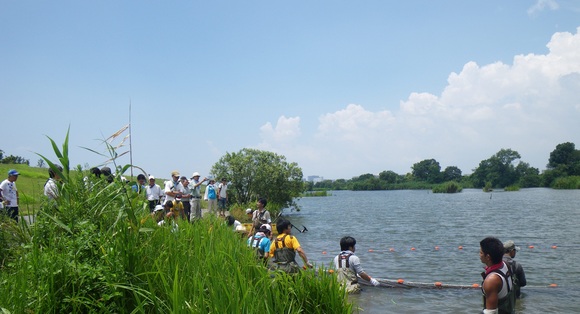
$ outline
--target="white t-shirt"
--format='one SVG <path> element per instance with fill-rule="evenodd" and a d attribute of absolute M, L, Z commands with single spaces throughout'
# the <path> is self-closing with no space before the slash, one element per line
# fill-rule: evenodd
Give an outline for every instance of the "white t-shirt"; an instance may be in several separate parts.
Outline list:
<path fill-rule="evenodd" d="M 179 186 L 182 184 L 178 182 L 176 185 L 173 181 L 169 180 L 170 181 L 165 181 L 165 185 L 164 192 L 166 193 L 171 191 L 175 192 L 179 192 L 180 190 Z M 165 194 L 166 195 L 165 202 L 170 201 L 174 201 L 175 199 L 175 197 Z"/>
<path fill-rule="evenodd" d="M 160 200 L 163 195 L 163 194 L 159 185 L 157 184 L 156 184 L 152 187 L 149 185 L 146 186 L 146 194 L 147 200 L 152 201 L 156 200 Z"/>
<path fill-rule="evenodd" d="M 222 198 L 226 198 L 227 196 L 227 183 L 220 183 L 219 186 L 219 197 Z"/>
<path fill-rule="evenodd" d="M 58 196 L 58 188 L 56 184 L 56 181 L 52 178 L 50 178 L 46 183 L 44 186 L 44 195 L 48 197 L 50 199 L 56 199 Z"/>
<path fill-rule="evenodd" d="M 9 202 L 9 204 L 5 206 L 10 207 L 18 207 L 17 198 L 17 189 L 16 184 L 15 182 L 11 182 L 7 179 L 5 179 L 0 185 L 0 189 L 4 200 Z"/>

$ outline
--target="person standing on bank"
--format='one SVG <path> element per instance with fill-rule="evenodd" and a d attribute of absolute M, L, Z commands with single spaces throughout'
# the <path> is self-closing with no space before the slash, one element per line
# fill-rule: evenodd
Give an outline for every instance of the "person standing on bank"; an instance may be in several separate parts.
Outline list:
<path fill-rule="evenodd" d="M 305 267 L 311 268 L 314 266 L 308 261 L 308 257 L 300 245 L 297 238 L 291 235 L 291 222 L 282 218 L 277 223 L 276 227 L 279 234 L 273 242 L 271 243 L 269 255 L 274 257 L 271 266 L 271 270 L 280 270 L 290 274 L 299 272 L 300 268 L 296 261 L 296 252 L 302 258 Z"/>
<path fill-rule="evenodd" d="M 190 185 L 189 187 L 189 182 L 185 176 L 181 176 L 180 181 L 180 185 L 177 187 L 180 189 L 181 195 L 181 202 L 183 206 L 183 210 L 186 218 L 188 222 L 190 221 L 191 209 L 191 193 L 192 191 Z"/>
<path fill-rule="evenodd" d="M 217 197 L 218 189 L 213 178 L 210 178 L 208 184 L 207 184 L 204 196 L 204 200 L 206 200 L 208 204 L 208 212 L 214 214 L 212 215 L 216 215 L 217 207 Z"/>
<path fill-rule="evenodd" d="M 340 241 L 341 253 L 334 258 L 334 264 L 337 271 L 337 279 L 345 288 L 348 294 L 360 293 L 360 286 L 358 282 L 358 277 L 368 281 L 374 286 L 378 286 L 380 284 L 376 279 L 372 278 L 365 272 L 361 266 L 359 256 L 354 255 L 356 242 L 354 238 L 349 236 L 345 236 Z"/>
<path fill-rule="evenodd" d="M 48 171 L 49 175 L 49 179 L 46 182 L 44 186 L 44 194 L 49 200 L 54 201 L 58 198 L 59 193 L 59 189 L 57 183 L 60 179 L 60 176 L 51 168 L 49 168 Z M 60 172 L 62 172 L 63 168 L 59 165 L 55 165 Z"/>
<path fill-rule="evenodd" d="M 228 187 L 226 178 L 222 178 L 221 182 L 218 187 L 218 193 L 219 197 L 218 204 L 218 209 L 220 213 L 220 216 L 225 217 L 225 214 L 227 202 L 227 189 Z"/>
<path fill-rule="evenodd" d="M 485 270 L 482 274 L 483 280 L 482 286 L 483 298 L 483 314 L 515 313 L 515 292 L 513 288 L 512 275 L 507 264 L 503 262 L 502 258 L 504 254 L 504 247 L 502 242 L 498 239 L 494 237 L 487 237 L 480 242 L 480 251 L 479 253 L 481 262 L 486 265 Z"/>
<path fill-rule="evenodd" d="M 514 260 L 516 253 L 519 249 L 512 240 L 507 240 L 504 244 L 505 253 L 503 257 L 503 261 L 510 267 L 511 272 L 514 277 L 514 287 L 516 298 L 521 298 L 521 289 L 519 288 L 526 286 L 527 282 L 526 280 L 525 273 L 521 264 Z"/>
<path fill-rule="evenodd" d="M 150 175 L 149 178 L 149 183 L 146 187 L 145 189 L 146 193 L 146 197 L 148 201 L 149 205 L 150 212 L 153 213 L 156 206 L 160 204 L 160 201 L 164 194 L 159 185 L 155 183 L 155 177 Z"/>
<path fill-rule="evenodd" d="M 272 222 L 270 213 L 265 208 L 267 204 L 267 200 L 264 198 L 259 198 L 256 205 L 257 209 L 253 212 L 252 217 L 252 228 L 249 234 L 253 234 L 256 230 L 258 230 L 262 224 L 267 224 L 271 225 Z"/>
<path fill-rule="evenodd" d="M 2 210 L 4 214 L 17 221 L 18 223 L 19 215 L 19 210 L 18 206 L 19 196 L 16 184 L 19 174 L 15 169 L 8 170 L 8 178 L 3 181 L 0 185 L 0 201 L 3 203 L 4 207 Z"/>
<path fill-rule="evenodd" d="M 172 180 L 168 181 L 165 182 L 164 190 L 165 196 L 165 202 L 169 202 L 169 201 L 173 202 L 175 200 L 176 196 L 180 196 L 180 193 L 178 188 L 180 175 L 178 171 L 173 171 L 171 174 Z"/>
<path fill-rule="evenodd" d="M 202 219 L 201 204 L 201 184 L 207 180 L 206 176 L 200 182 L 200 175 L 197 171 L 192 174 L 191 180 L 190 187 L 192 191 L 191 194 L 191 211 L 195 219 Z"/>

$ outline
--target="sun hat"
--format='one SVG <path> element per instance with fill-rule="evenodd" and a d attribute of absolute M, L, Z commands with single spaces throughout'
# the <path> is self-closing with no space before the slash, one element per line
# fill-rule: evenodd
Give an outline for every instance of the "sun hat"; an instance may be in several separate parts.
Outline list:
<path fill-rule="evenodd" d="M 260 226 L 260 229 L 265 230 L 267 230 L 271 232 L 271 226 L 268 224 L 264 224 Z"/>
<path fill-rule="evenodd" d="M 248 214 L 252 213 L 252 209 L 251 208 L 247 208 L 249 209 L 246 209 L 246 214 Z"/>
<path fill-rule="evenodd" d="M 164 209 L 163 205 L 156 205 L 154 209 L 154 212 L 160 211 Z"/>
<path fill-rule="evenodd" d="M 515 241 L 509 240 L 504 243 L 504 249 L 509 252 L 510 251 L 514 250 L 519 251 L 519 247 L 516 246 L 514 242 Z"/>
<path fill-rule="evenodd" d="M 19 172 L 17 170 L 13 169 L 12 169 L 8 171 L 8 176 L 18 176 L 19 174 Z"/>
<path fill-rule="evenodd" d="M 151 175 L 149 176 L 149 180 L 155 180 L 155 177 Z"/>
<path fill-rule="evenodd" d="M 180 174 L 179 172 L 175 170 L 176 171 L 172 171 L 171 174 L 173 176 L 178 176 L 179 178 Z"/>
<path fill-rule="evenodd" d="M 198 176 L 199 176 L 201 175 L 197 172 L 195 172 L 192 174 L 192 178 Z"/>

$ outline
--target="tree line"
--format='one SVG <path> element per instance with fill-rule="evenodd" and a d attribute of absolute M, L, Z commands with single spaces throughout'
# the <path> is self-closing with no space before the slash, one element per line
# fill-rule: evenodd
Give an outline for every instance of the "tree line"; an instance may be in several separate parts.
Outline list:
<path fill-rule="evenodd" d="M 341 179 L 307 183 L 307 190 L 327 189 L 332 190 L 380 190 L 403 189 L 429 189 L 436 185 L 448 182 L 456 182 L 466 188 L 527 188 L 531 187 L 580 188 L 580 150 L 575 149 L 575 143 L 567 142 L 557 145 L 549 155 L 546 170 L 542 171 L 521 160 L 521 156 L 517 151 L 510 149 L 502 149 L 492 156 L 480 162 L 471 175 L 463 175 L 461 169 L 455 166 L 448 166 L 444 170 L 436 159 L 426 159 L 412 165 L 412 172 L 402 175 L 390 170 L 380 172 L 377 176 L 369 173 L 360 175 L 349 180 Z"/>

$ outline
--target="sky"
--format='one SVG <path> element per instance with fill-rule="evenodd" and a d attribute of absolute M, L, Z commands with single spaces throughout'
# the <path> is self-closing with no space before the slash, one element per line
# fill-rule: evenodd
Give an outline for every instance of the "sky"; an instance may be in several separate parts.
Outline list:
<path fill-rule="evenodd" d="M 375 174 L 389 170 L 402 174 L 411 172 L 414 163 L 433 158 L 444 168 L 456 165 L 465 175 L 503 148 L 518 151 L 523 161 L 543 171 L 556 144 L 571 142 L 580 150 L 580 1 L 574 0 L 465 1 L 461 0 L 273 1 L 22 1 L 0 0 L 0 108 L 4 130 L 0 146 L 5 154 L 25 157 L 35 167 L 41 154 L 56 162 L 49 138 L 61 145 L 69 129 L 69 153 L 72 165 L 98 166 L 107 161 L 105 139 L 131 122 L 131 136 L 117 152 L 132 150 L 132 162 L 156 177 L 168 178 L 174 169 L 189 177 L 195 170 L 205 176 L 223 155 L 250 148 L 274 152 L 299 165 L 305 177 L 317 175 L 327 179 L 347 179 L 369 173 Z M 121 165 L 131 162 L 128 153 L 117 160 Z M 128 130 L 111 143 L 117 146 Z"/>

